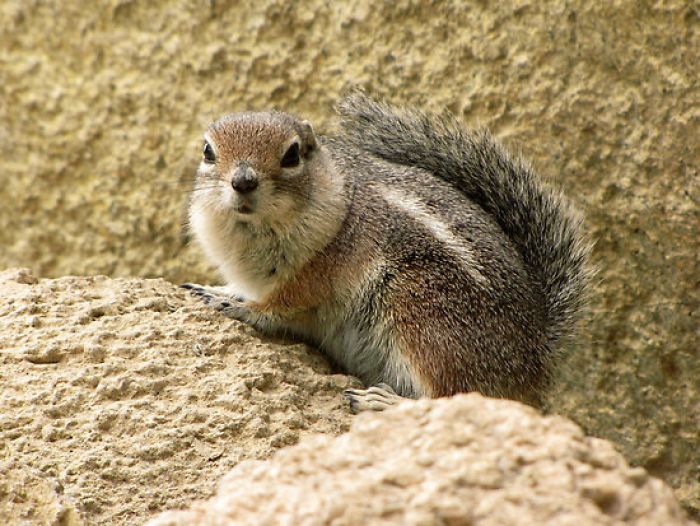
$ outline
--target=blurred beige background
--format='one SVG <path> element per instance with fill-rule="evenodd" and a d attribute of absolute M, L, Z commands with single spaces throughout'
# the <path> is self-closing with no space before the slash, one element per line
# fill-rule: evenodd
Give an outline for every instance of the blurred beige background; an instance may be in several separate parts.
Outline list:
<path fill-rule="evenodd" d="M 700 7 L 692 1 L 444 1 L 352 2 L 263 0 L 255 1 L 105 1 L 91 5 L 75 0 L 52 2 L 4 0 L 0 5 L 0 269 L 22 265 L 45 277 L 75 274 L 164 277 L 177 283 L 186 280 L 214 281 L 216 276 L 182 233 L 183 207 L 207 122 L 222 113 L 246 109 L 282 108 L 310 119 L 321 133 L 333 127 L 333 104 L 350 86 L 359 85 L 393 102 L 455 112 L 470 126 L 486 126 L 561 187 L 586 213 L 600 275 L 590 318 L 583 324 L 580 342 L 569 351 L 559 384 L 550 397 L 551 410 L 574 417 L 589 433 L 614 440 L 628 459 L 669 482 L 695 518 L 700 516 L 700 381 L 698 317 L 700 278 L 699 162 L 700 158 Z"/>

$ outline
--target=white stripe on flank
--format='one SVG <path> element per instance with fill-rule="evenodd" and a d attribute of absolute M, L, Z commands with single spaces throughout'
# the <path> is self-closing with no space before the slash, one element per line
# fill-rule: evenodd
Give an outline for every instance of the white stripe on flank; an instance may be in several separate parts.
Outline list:
<path fill-rule="evenodd" d="M 463 264 L 463 268 L 477 281 L 487 285 L 488 281 L 481 271 L 483 267 L 475 260 L 473 252 L 467 244 L 453 234 L 449 226 L 429 211 L 425 205 L 415 196 L 387 186 L 379 185 L 382 195 L 389 204 L 398 208 L 406 213 L 430 231 L 440 243 L 444 245 L 446 249 L 458 256 Z"/>

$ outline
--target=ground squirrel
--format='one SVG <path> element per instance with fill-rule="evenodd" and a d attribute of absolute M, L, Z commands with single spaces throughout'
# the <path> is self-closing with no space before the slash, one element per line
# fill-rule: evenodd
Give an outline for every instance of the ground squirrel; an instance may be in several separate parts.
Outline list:
<path fill-rule="evenodd" d="M 318 346 L 334 361 L 372 388 L 346 392 L 352 408 L 381 410 L 401 397 L 438 397 L 469 391 L 537 403 L 551 376 L 552 364 L 564 337 L 570 334 L 588 281 L 588 244 L 583 240 L 579 216 L 559 193 L 546 187 L 523 161 L 511 157 L 487 132 L 469 133 L 454 118 L 396 109 L 357 93 L 338 103 L 342 131 L 331 137 L 317 136 L 308 122 L 280 112 L 230 114 L 213 123 L 206 133 L 203 153 L 189 207 L 190 229 L 228 283 L 225 287 L 184 286 L 226 315 L 251 324 L 262 332 L 289 334 Z"/>

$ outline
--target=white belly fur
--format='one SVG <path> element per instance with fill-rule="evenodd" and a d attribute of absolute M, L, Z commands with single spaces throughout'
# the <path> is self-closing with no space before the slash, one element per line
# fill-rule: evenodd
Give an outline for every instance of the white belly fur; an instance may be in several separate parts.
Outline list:
<path fill-rule="evenodd" d="M 232 294 L 239 295 L 248 300 L 259 301 L 272 291 L 277 284 L 276 276 L 270 276 L 255 258 L 247 255 L 248 243 L 244 234 L 229 221 L 218 220 L 214 215 L 202 212 L 191 214 L 190 221 L 191 227 L 207 257 L 217 266 Z"/>

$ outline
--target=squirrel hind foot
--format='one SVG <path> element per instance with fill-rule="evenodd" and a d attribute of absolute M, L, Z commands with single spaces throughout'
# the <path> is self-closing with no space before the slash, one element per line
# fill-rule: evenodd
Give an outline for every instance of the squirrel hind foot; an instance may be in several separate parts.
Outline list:
<path fill-rule="evenodd" d="M 351 411 L 356 414 L 365 411 L 383 411 L 393 406 L 406 399 L 395 392 L 391 386 L 383 383 L 380 383 L 365 390 L 353 389 L 346 390 L 344 394 L 350 405 Z"/>

